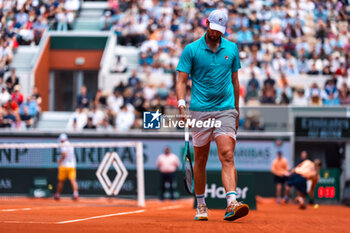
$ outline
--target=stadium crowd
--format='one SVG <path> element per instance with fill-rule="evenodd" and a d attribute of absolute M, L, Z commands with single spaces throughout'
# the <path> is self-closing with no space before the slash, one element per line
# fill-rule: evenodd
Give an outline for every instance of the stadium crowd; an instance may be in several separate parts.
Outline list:
<path fill-rule="evenodd" d="M 350 104 L 350 1 L 346 0 L 339 1 L 333 0 L 324 1 L 312 0 L 283 0 L 199 1 L 154 1 L 150 0 L 136 1 L 121 1 L 111 0 L 101 19 L 101 30 L 113 30 L 118 36 L 119 43 L 123 45 L 132 45 L 140 47 L 140 67 L 139 72 L 150 72 L 154 75 L 160 76 L 164 73 L 170 73 L 175 74 L 175 69 L 180 56 L 185 45 L 203 36 L 206 28 L 206 18 L 209 12 L 214 9 L 221 9 L 229 14 L 229 20 L 225 37 L 239 45 L 242 68 L 240 74 L 242 104 L 254 105 L 265 104 L 328 105 Z M 320 76 L 328 77 L 324 84 L 317 82 L 308 87 L 294 85 L 289 78 L 309 79 Z M 163 88 L 160 83 L 152 83 L 159 89 Z M 142 84 L 147 87 L 147 80 Z"/>
<path fill-rule="evenodd" d="M 344 0 L 256 0 L 218 1 L 214 0 L 180 1 L 128 0 L 124 1 L 110 0 L 109 5 L 101 17 L 101 30 L 113 30 L 118 36 L 118 42 L 122 45 L 131 45 L 139 47 L 140 51 L 138 70 L 133 71 L 127 83 L 122 83 L 115 87 L 112 94 L 107 95 L 100 89 L 93 98 L 88 95 L 84 86 L 77 100 L 78 107 L 72 116 L 67 127 L 73 129 L 93 128 L 126 130 L 132 127 L 141 127 L 142 111 L 173 109 L 177 108 L 177 103 L 174 88 L 176 77 L 176 67 L 184 46 L 204 35 L 206 28 L 206 18 L 212 9 L 221 9 L 230 15 L 225 37 L 230 40 L 236 42 L 239 47 L 242 68 L 239 72 L 241 86 L 240 91 L 241 106 L 246 106 L 270 104 L 305 106 L 333 106 L 350 104 L 350 0 Z M 58 30 L 65 30 L 69 28 L 79 6 L 76 0 L 57 1 L 51 0 L 42 1 L 36 0 L 8 1 L 2 0 L 0 5 L 1 9 L 1 66 L 5 71 L 12 58 L 12 50 L 19 43 L 26 44 L 22 31 L 33 33 L 29 43 L 36 43 L 35 25 L 42 29 L 52 26 Z M 172 82 L 168 83 L 160 81 L 164 74 L 171 74 Z M 123 62 L 121 70 L 117 69 L 113 72 L 127 72 L 125 59 L 119 58 Z M 189 92 L 192 85 L 189 79 Z M 299 85 L 304 82 L 312 85 Z M 190 102 L 190 93 L 186 100 Z"/>
<path fill-rule="evenodd" d="M 206 29 L 206 18 L 210 11 L 217 8 L 225 11 L 230 15 L 225 37 L 239 45 L 242 68 L 239 75 L 241 86 L 240 93 L 241 105 L 252 106 L 268 104 L 303 106 L 333 106 L 350 104 L 350 1 L 285 0 L 215 1 L 154 1 L 150 0 L 136 1 L 123 1 L 111 0 L 101 19 L 101 30 L 114 30 L 118 37 L 118 42 L 122 45 L 132 45 L 140 48 L 139 69 L 133 71 L 126 85 L 122 83 L 115 87 L 111 96 L 103 96 L 102 91 L 98 92 L 93 102 L 93 109 L 87 110 L 79 127 L 84 128 L 92 127 L 125 130 L 134 127 L 141 128 L 143 111 L 175 109 L 177 104 L 174 88 L 176 77 L 176 67 L 185 45 L 203 36 Z M 68 126 L 70 128 L 74 125 L 82 111 L 80 106 L 72 117 Z M 303 81 L 294 83 L 294 79 L 315 79 L 311 86 L 300 85 Z M 173 75 L 173 80 L 170 84 L 159 80 L 166 73 Z M 189 80 L 187 101 L 190 101 L 191 80 Z M 125 72 L 125 60 L 121 72 Z M 138 74 L 145 74 L 145 78 L 140 78 Z"/>
<path fill-rule="evenodd" d="M 23 129 L 35 127 L 39 118 L 41 99 L 38 89 L 35 86 L 30 96 L 23 96 L 18 78 L 15 69 L 11 68 L 13 56 L 19 45 L 38 45 L 45 30 L 51 29 L 64 31 L 72 28 L 72 24 L 77 13 L 80 7 L 80 0 L 66 0 L 62 1 L 54 0 L 0 0 L 0 128 L 6 128 Z"/>
<path fill-rule="evenodd" d="M 15 69 L 11 69 L 11 74 L 4 82 L 4 78 L 0 75 L 0 128 L 9 128 L 13 129 L 24 130 L 28 128 L 34 128 L 39 120 L 39 116 L 41 109 L 41 97 L 36 87 L 34 87 L 31 95 L 26 97 L 21 93 L 21 88 L 19 79 L 16 75 Z"/>
<path fill-rule="evenodd" d="M 84 86 L 77 100 L 78 107 L 67 125 L 67 129 L 101 129 L 125 131 L 133 127 L 138 128 L 142 127 L 142 113 L 146 111 L 172 109 L 177 108 L 177 101 L 174 89 L 177 63 L 185 45 L 203 36 L 206 29 L 206 18 L 210 11 L 218 8 L 228 12 L 229 20 L 225 37 L 239 45 L 242 68 L 240 72 L 241 91 L 240 89 L 241 105 L 256 105 L 271 104 L 303 106 L 333 106 L 350 104 L 350 1 L 327 1 L 305 0 L 285 1 L 281 0 L 267 1 L 256 0 L 242 1 L 156 1 L 149 0 L 136 1 L 123 1 L 111 0 L 101 19 L 101 30 L 114 30 L 118 37 L 118 42 L 122 45 L 132 45 L 140 48 L 139 65 L 138 70 L 133 70 L 127 82 L 116 86 L 111 95 L 104 95 L 101 89 L 92 100 L 86 93 Z M 311 86 L 295 85 L 292 80 L 296 77 L 302 79 L 316 79 Z M 171 83 L 162 82 L 161 77 L 166 73 L 174 76 Z M 114 72 L 126 72 L 127 63 L 123 57 L 120 71 L 114 69 Z M 187 101 L 190 101 L 191 80 L 189 80 Z M 317 77 L 324 77 L 325 83 L 316 82 Z M 139 74 L 145 74 L 142 79 Z"/>
<path fill-rule="evenodd" d="M 80 0 L 66 0 L 62 1 L 56 0 L 0 0 L 0 70 L 0 74 L 9 70 L 13 58 L 13 54 L 19 45 L 38 45 L 43 34 L 46 29 L 61 30 L 67 30 L 72 28 L 72 24 L 80 7 Z"/>

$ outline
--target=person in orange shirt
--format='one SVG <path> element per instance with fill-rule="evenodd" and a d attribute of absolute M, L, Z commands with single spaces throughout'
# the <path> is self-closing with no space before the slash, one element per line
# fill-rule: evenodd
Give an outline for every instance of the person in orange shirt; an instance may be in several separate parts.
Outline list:
<path fill-rule="evenodd" d="M 289 172 L 289 168 L 287 159 L 283 158 L 282 153 L 281 151 L 278 151 L 277 156 L 278 157 L 273 160 L 271 167 L 271 171 L 274 175 L 274 179 L 276 186 L 276 193 L 277 203 L 280 204 L 281 202 L 281 196 L 282 186 L 284 186 L 285 191 L 285 195 L 283 200 L 284 202 L 288 202 L 289 187 L 286 184 L 288 178 Z"/>
<path fill-rule="evenodd" d="M 297 195 L 296 200 L 299 204 L 299 208 L 301 209 L 305 209 L 306 208 L 305 199 L 308 193 L 312 199 L 313 197 L 313 193 L 317 183 L 319 179 L 320 170 L 321 166 L 321 161 L 317 158 L 313 163 L 311 160 L 307 159 L 302 162 L 294 169 L 291 171 L 291 175 L 288 180 L 288 185 L 289 187 L 294 186 L 297 190 Z M 312 181 L 311 189 L 307 193 L 307 182 L 308 180 Z"/>

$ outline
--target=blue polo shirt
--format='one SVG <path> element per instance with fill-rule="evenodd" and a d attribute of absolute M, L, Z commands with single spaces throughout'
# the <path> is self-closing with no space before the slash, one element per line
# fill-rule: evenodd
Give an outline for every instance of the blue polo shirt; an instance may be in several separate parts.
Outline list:
<path fill-rule="evenodd" d="M 181 56 L 176 70 L 187 73 L 191 75 L 192 83 L 191 97 L 190 110 L 195 111 L 220 111 L 235 108 L 235 100 L 231 74 L 241 68 L 239 57 L 239 52 L 236 44 L 222 37 L 220 45 L 215 53 L 207 46 L 204 36 L 186 46 Z"/>

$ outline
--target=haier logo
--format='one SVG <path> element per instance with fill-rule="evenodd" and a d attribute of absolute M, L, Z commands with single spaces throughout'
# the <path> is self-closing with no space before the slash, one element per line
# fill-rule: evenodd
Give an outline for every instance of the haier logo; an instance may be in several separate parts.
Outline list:
<path fill-rule="evenodd" d="M 221 187 L 217 187 L 216 184 L 211 184 L 210 189 L 207 184 L 206 187 L 206 197 L 215 198 L 220 198 L 222 199 L 226 198 L 226 193 L 224 187 L 220 186 Z M 248 187 L 241 188 L 237 187 L 236 190 L 237 195 L 237 199 L 246 199 L 248 190 Z"/>

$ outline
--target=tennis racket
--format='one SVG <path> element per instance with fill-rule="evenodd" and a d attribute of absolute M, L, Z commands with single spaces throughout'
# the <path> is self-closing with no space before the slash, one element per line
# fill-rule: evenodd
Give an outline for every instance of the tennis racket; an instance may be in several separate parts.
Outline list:
<path fill-rule="evenodd" d="M 193 194 L 194 185 L 193 172 L 192 162 L 190 153 L 189 144 L 189 131 L 188 127 L 185 127 L 185 150 L 184 152 L 182 164 L 183 168 L 184 182 L 185 188 L 188 194 Z"/>

